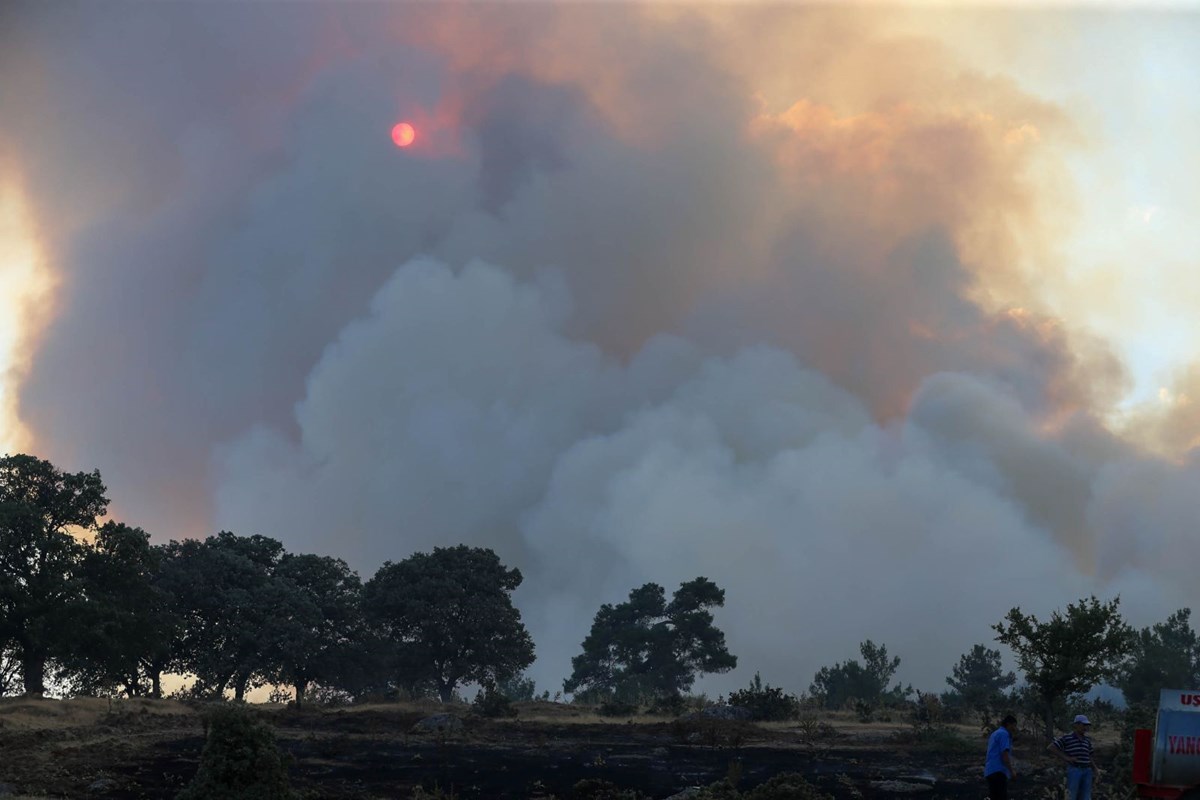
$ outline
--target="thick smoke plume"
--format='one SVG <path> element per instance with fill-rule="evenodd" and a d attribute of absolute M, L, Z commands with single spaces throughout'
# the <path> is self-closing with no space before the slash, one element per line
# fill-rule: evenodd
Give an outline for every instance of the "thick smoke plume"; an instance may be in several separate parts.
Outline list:
<path fill-rule="evenodd" d="M 1137 622 L 1192 602 L 1196 465 L 1183 453 L 1169 463 L 1108 432 L 1103 419 L 1126 385 L 1123 367 L 1105 347 L 1040 311 L 1027 266 L 1050 262 L 1063 224 L 1060 154 L 1080 140 L 1071 116 L 1002 77 L 975 72 L 936 41 L 889 34 L 887 18 L 821 8 L 754 10 L 582 6 L 50 5 L 6 11 L 0 101 L 5 109 L 0 161 L 24 189 L 47 261 L 60 281 L 54 318 L 36 343 L 18 409 L 40 453 L 70 468 L 99 466 L 111 487 L 117 514 L 165 539 L 227 528 L 277 536 L 291 548 L 347 556 L 361 571 L 443 543 L 486 544 L 527 575 L 518 598 L 540 648 L 536 676 L 544 687 L 561 680 L 597 606 L 650 579 L 669 585 L 704 573 L 729 592 L 721 621 L 746 670 L 800 690 L 820 665 L 853 655 L 857 641 L 871 636 L 904 657 L 904 678 L 932 688 L 1013 604 L 1041 613 L 1087 592 L 1120 593 Z M 399 152 L 387 135 L 399 118 L 418 125 L 418 144 Z M 1143 421 L 1153 436 L 1175 438 L 1188 417 Z"/>

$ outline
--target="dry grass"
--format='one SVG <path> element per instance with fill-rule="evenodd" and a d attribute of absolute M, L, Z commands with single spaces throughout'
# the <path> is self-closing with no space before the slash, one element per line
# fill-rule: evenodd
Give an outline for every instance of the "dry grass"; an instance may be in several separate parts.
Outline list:
<path fill-rule="evenodd" d="M 0 698 L 0 730 L 32 730 L 90 726 L 111 714 L 189 715 L 195 713 L 187 706 L 175 700 L 156 700 L 139 698 L 116 700 L 102 698 L 82 697 L 63 700 L 22 697 Z"/>

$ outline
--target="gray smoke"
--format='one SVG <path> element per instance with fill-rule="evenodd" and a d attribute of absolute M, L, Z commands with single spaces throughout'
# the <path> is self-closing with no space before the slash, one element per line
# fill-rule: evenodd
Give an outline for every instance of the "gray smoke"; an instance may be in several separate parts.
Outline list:
<path fill-rule="evenodd" d="M 597 606 L 650 579 L 669 586 L 703 573 L 729 592 L 720 620 L 744 666 L 712 687 L 740 685 L 754 670 L 795 690 L 869 636 L 904 657 L 903 677 L 930 689 L 1012 604 L 1042 613 L 1087 592 L 1120 593 L 1138 622 L 1191 602 L 1195 465 L 1154 459 L 1100 424 L 1125 379 L 1108 348 L 989 291 L 1042 234 L 1035 165 L 1072 139 L 1066 116 L 1007 82 L 974 73 L 937 48 L 893 41 L 858 13 L 779 9 L 779 27 L 818 43 L 768 100 L 756 99 L 758 58 L 745 44 L 765 11 L 717 25 L 708 14 L 588 7 L 279 6 L 29 4 L 6 11 L 1 102 L 0 162 L 23 184 L 61 290 L 19 399 L 40 453 L 68 467 L 100 467 L 120 516 L 166 539 L 226 528 L 277 536 L 291 548 L 345 556 L 364 573 L 419 549 L 462 542 L 492 547 L 527 575 L 517 597 L 539 645 L 538 682 L 558 683 Z M 419 146 L 399 152 L 387 132 L 399 118 L 418 124 Z M 768 36 L 761 62 L 777 63 L 790 43 Z"/>

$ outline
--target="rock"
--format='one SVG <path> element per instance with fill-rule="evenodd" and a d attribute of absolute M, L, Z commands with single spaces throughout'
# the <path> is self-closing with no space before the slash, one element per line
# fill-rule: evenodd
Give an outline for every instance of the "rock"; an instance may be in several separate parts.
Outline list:
<path fill-rule="evenodd" d="M 450 733 L 462 731 L 463 726 L 462 719 L 450 713 L 440 713 L 424 718 L 413 725 L 412 732 L 435 732 Z"/>
<path fill-rule="evenodd" d="M 701 716 L 710 718 L 708 720 L 748 720 L 752 715 L 749 709 L 745 709 L 738 705 L 709 705 L 707 709 L 703 709 L 700 713 Z"/>
<path fill-rule="evenodd" d="M 690 787 L 672 795 L 665 800 L 690 800 L 700 795 L 703 790 L 703 787 Z"/>
<path fill-rule="evenodd" d="M 117 787 L 117 781 L 106 778 L 102 778 L 95 781 L 87 787 L 88 794 L 102 794 L 110 792 Z"/>
<path fill-rule="evenodd" d="M 918 773 L 899 774 L 896 779 L 902 782 L 918 783 L 932 786 L 937 783 L 937 777 L 927 771 L 922 771 Z"/>
<path fill-rule="evenodd" d="M 16 795 L 16 788 L 14 785 L 0 782 L 0 797 L 7 797 Z"/>
<path fill-rule="evenodd" d="M 651 757 L 658 759 L 666 759 L 670 757 L 670 751 L 665 747 L 656 747 L 651 752 Z"/>

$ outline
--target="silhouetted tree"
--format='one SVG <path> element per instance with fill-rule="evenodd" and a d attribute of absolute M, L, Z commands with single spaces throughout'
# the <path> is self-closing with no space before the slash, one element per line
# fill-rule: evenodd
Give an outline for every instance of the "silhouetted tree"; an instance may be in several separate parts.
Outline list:
<path fill-rule="evenodd" d="M 1005 703 L 1005 692 L 1016 683 L 1016 675 L 1012 672 L 1004 672 L 1001 663 L 1001 653 L 982 644 L 976 644 L 971 651 L 962 655 L 952 670 L 952 675 L 946 678 L 946 682 L 953 690 L 953 701 L 970 710 L 980 712 L 993 712 Z"/>
<path fill-rule="evenodd" d="M 397 676 L 399 684 L 433 681 L 443 702 L 449 702 L 458 686 L 466 682 L 494 683 L 522 671 L 534 661 L 534 645 L 511 601 L 511 594 L 523 581 L 520 571 L 506 568 L 492 550 L 462 545 L 414 555 L 398 563 L 386 562 L 364 587 L 364 606 L 370 618 L 396 647 L 403 673 Z"/>
<path fill-rule="evenodd" d="M 820 669 L 816 674 L 810 687 L 810 694 L 820 699 L 825 708 L 840 708 L 853 699 L 873 706 L 890 702 L 900 702 L 912 692 L 911 687 L 903 688 L 898 684 L 888 688 L 901 662 L 900 657 L 889 657 L 886 645 L 876 645 L 869 639 L 860 644 L 862 663 L 853 659 Z"/>
<path fill-rule="evenodd" d="M 1048 621 L 1043 622 L 1014 608 L 1009 611 L 1004 620 L 993 626 L 999 641 L 1012 649 L 1042 714 L 1047 738 L 1053 737 L 1055 706 L 1073 695 L 1086 693 L 1105 678 L 1110 678 L 1132 647 L 1134 635 L 1119 613 L 1119 598 L 1103 604 L 1094 596 L 1068 605 L 1065 613 L 1055 610 Z"/>
<path fill-rule="evenodd" d="M 275 577 L 275 570 L 283 555 L 283 544 L 264 535 L 240 536 L 226 531 L 202 541 L 172 542 L 164 568 L 164 587 L 176 598 L 177 610 L 184 621 L 181 645 L 181 667 L 197 676 L 200 690 L 218 694 L 231 687 L 237 700 L 243 700 L 247 690 L 264 684 L 270 675 L 278 673 L 277 661 L 283 627 L 280 623 L 298 601 L 293 587 Z"/>
<path fill-rule="evenodd" d="M 360 612 L 361 581 L 344 560 L 308 554 L 284 554 L 274 571 L 274 577 L 281 582 L 291 598 L 283 615 L 276 621 L 277 629 L 273 637 L 276 647 L 269 660 L 277 667 L 271 679 L 295 687 L 297 708 L 301 707 L 305 691 L 311 683 L 335 685 L 350 668 L 347 663 L 353 656 L 353 644 L 362 627 Z"/>
<path fill-rule="evenodd" d="M 690 689 L 699 674 L 725 672 L 736 667 L 737 659 L 727 651 L 723 632 L 715 626 L 711 608 L 724 606 L 724 591 L 707 578 L 699 577 L 680 585 L 668 604 L 663 587 L 651 582 L 631 591 L 627 601 L 614 605 L 605 603 L 596 614 L 590 632 L 582 644 L 583 652 L 572 659 L 573 673 L 564 683 L 565 692 L 612 698 L 623 702 L 636 702 L 650 698 L 660 699 L 674 697 Z"/>
<path fill-rule="evenodd" d="M 68 657 L 76 642 L 81 585 L 76 576 L 86 549 L 71 533 L 72 528 L 92 529 L 109 502 L 99 472 L 66 474 L 46 461 L 27 455 L 0 457 L 0 645 L 14 647 L 21 662 L 24 691 L 37 697 L 44 694 L 47 663 L 53 658 Z"/>
<path fill-rule="evenodd" d="M 1190 609 L 1185 608 L 1177 611 L 1165 621 L 1143 629 L 1133 637 L 1130 655 L 1117 669 L 1116 684 L 1121 690 L 1127 703 L 1134 706 L 1147 706 L 1157 703 L 1160 690 L 1166 688 L 1189 688 L 1200 684 L 1200 641 L 1190 624 Z"/>
<path fill-rule="evenodd" d="M 79 610 L 81 629 L 71 666 L 80 687 L 93 691 L 119 686 L 130 696 L 148 693 L 158 697 L 161 693 L 159 655 L 169 652 L 177 632 L 178 621 L 171 608 L 173 598 L 156 584 L 163 550 L 151 546 L 148 535 L 142 529 L 111 521 L 100 527 L 92 546 L 85 553 L 79 575 L 84 597 Z"/>

